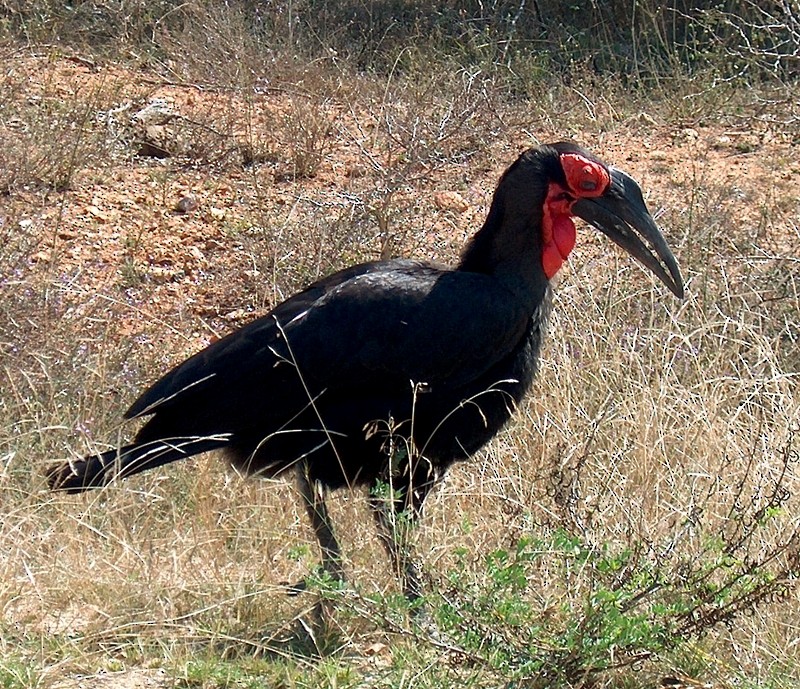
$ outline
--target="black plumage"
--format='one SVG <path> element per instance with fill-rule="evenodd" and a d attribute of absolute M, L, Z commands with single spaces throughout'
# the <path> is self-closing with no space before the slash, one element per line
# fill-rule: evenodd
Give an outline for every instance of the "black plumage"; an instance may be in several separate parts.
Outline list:
<path fill-rule="evenodd" d="M 323 553 L 325 566 L 336 578 L 342 575 L 339 550 L 325 511 L 324 492 L 345 486 L 386 484 L 393 489 L 389 501 L 370 495 L 384 543 L 403 576 L 406 594 L 413 599 L 421 593 L 417 574 L 395 527 L 399 510 L 418 517 L 426 494 L 453 462 L 469 458 L 503 427 L 531 385 L 549 309 L 549 275 L 543 253 L 555 226 L 573 213 L 585 217 L 651 268 L 680 297 L 683 287 L 676 263 L 646 210 L 633 180 L 571 143 L 537 147 L 524 153 L 501 177 L 485 224 L 468 245 L 454 270 L 412 260 L 389 260 L 353 266 L 322 279 L 274 308 L 271 312 L 214 343 L 175 368 L 142 394 L 125 414 L 127 418 L 149 417 L 129 445 L 49 470 L 52 487 L 76 492 L 211 449 L 222 449 L 234 465 L 245 472 L 272 477 L 294 469 Z M 659 259 L 633 234 L 634 229 L 649 242 Z M 575 172 L 571 156 L 582 162 L 584 172 Z M 590 176 L 585 188 L 574 182 L 583 174 Z M 555 260 L 566 259 L 570 246 Z"/>

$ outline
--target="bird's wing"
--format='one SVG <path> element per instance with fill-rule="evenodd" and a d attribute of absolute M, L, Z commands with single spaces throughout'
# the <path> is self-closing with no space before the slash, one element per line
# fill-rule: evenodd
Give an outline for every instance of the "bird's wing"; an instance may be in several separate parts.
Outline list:
<path fill-rule="evenodd" d="M 321 388 L 352 384 L 402 385 L 405 390 L 410 382 L 458 387 L 478 377 L 513 349 L 527 329 L 528 317 L 511 295 L 489 276 L 472 273 L 419 269 L 368 274 L 343 283 L 284 328 L 283 337 L 289 357 L 301 374 Z"/>
<path fill-rule="evenodd" d="M 509 352 L 524 334 L 528 319 L 509 296 L 487 275 L 442 270 L 414 262 L 397 261 L 357 266 L 325 279 L 286 301 L 266 315 L 213 344 L 172 370 L 143 394 L 125 414 L 130 418 L 181 406 L 202 407 L 201 397 L 218 406 L 239 393 L 251 398 L 256 385 L 264 397 L 273 397 L 280 404 L 282 380 L 297 379 L 297 372 L 290 376 L 287 370 L 297 371 L 310 390 L 367 385 L 408 388 L 409 382 L 458 386 L 476 378 Z"/>
<path fill-rule="evenodd" d="M 269 367 L 275 362 L 271 348 L 281 335 L 276 324 L 289 322 L 342 283 L 367 273 L 383 270 L 386 263 L 377 261 L 353 266 L 330 275 L 312 284 L 275 307 L 270 313 L 251 322 L 213 343 L 174 368 L 141 394 L 125 413 L 125 418 L 133 418 L 171 407 L 179 401 L 183 403 L 188 396 L 200 394 L 224 380 L 232 380 L 247 372 L 263 366 Z M 411 261 L 402 261 L 410 265 L 416 265 Z"/>

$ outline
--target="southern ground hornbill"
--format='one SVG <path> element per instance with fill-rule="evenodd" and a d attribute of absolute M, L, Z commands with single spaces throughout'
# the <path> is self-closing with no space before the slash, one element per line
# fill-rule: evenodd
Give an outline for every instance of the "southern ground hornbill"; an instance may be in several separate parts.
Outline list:
<path fill-rule="evenodd" d="M 469 458 L 502 428 L 532 383 L 550 302 L 550 281 L 575 246 L 574 215 L 599 229 L 653 272 L 677 297 L 683 297 L 683 282 L 676 262 L 644 203 L 640 188 L 629 176 L 572 143 L 563 142 L 527 150 L 502 174 L 483 228 L 471 239 L 455 269 L 400 259 L 359 264 L 326 277 L 275 307 L 271 312 L 214 343 L 173 369 L 140 396 L 125 414 L 126 418 L 149 417 L 130 444 L 50 469 L 49 478 L 52 488 L 77 492 L 206 451 L 222 448 L 232 463 L 242 471 L 272 478 L 293 471 L 322 551 L 324 568 L 336 579 L 342 578 L 340 551 L 329 522 L 324 499 L 327 491 L 345 486 L 367 485 L 380 536 L 411 600 L 420 596 L 420 582 L 404 538 L 407 524 L 419 516 L 425 497 L 453 462 Z"/>

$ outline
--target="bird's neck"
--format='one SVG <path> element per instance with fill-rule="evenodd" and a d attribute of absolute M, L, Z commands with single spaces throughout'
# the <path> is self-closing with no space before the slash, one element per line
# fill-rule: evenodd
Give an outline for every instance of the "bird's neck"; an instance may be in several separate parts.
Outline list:
<path fill-rule="evenodd" d="M 492 275 L 533 310 L 543 301 L 549 282 L 542 263 L 542 204 L 534 203 L 508 208 L 503 199 L 496 196 L 483 227 L 472 239 L 464 250 L 458 270 L 482 273 Z"/>

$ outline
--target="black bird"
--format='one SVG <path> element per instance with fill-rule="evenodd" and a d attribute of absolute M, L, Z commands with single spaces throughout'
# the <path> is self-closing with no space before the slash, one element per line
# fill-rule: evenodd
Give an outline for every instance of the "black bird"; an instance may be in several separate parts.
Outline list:
<path fill-rule="evenodd" d="M 369 485 L 369 499 L 382 539 L 410 601 L 421 596 L 420 582 L 406 545 L 405 530 L 420 514 L 426 496 L 450 465 L 473 455 L 504 426 L 531 385 L 549 310 L 550 282 L 575 244 L 574 215 L 594 226 L 648 267 L 677 297 L 683 298 L 683 284 L 678 265 L 645 205 L 640 188 L 632 178 L 573 143 L 564 142 L 528 149 L 502 174 L 484 225 L 466 246 L 459 264 L 452 269 L 417 261 L 398 259 L 360 264 L 328 276 L 278 305 L 268 314 L 217 341 L 173 369 L 142 394 L 124 415 L 129 418 L 149 417 L 130 444 L 50 469 L 51 488 L 78 492 L 210 450 L 221 449 L 238 469 L 269 478 L 295 471 L 305 505 L 322 550 L 324 568 L 336 579 L 343 578 L 339 548 L 324 505 L 327 491 L 345 486 Z"/>

